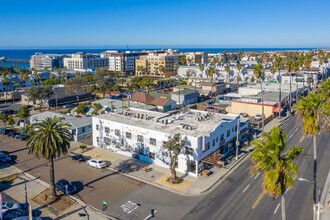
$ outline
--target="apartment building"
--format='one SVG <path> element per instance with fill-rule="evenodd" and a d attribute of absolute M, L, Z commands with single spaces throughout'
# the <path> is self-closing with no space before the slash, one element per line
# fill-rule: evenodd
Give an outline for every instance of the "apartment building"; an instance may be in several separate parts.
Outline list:
<path fill-rule="evenodd" d="M 223 156 L 225 156 L 235 149 L 235 144 L 237 133 L 238 120 L 241 120 L 239 125 L 239 130 L 242 136 L 248 131 L 249 123 L 248 119 L 240 119 L 240 116 L 229 114 L 208 113 L 204 111 L 191 110 L 174 115 L 163 113 L 131 108 L 125 110 L 93 117 L 93 145 L 99 147 L 111 150 L 127 156 L 133 156 L 143 161 L 156 164 L 168 168 L 171 163 L 171 153 L 164 146 L 175 134 L 180 133 L 182 138 L 186 143 L 178 157 L 178 165 L 176 170 L 193 176 L 197 177 L 200 171 L 208 166 L 203 159 L 217 151 Z"/>
<path fill-rule="evenodd" d="M 59 68 L 63 68 L 63 58 L 68 57 L 70 57 L 68 55 L 60 54 L 48 54 L 36 53 L 36 54 L 31 56 L 30 63 L 30 69 L 40 70 L 46 68 L 52 70 L 50 69 Z"/>
<path fill-rule="evenodd" d="M 121 71 L 129 73 L 131 72 L 135 73 L 135 60 L 139 58 L 140 55 L 146 55 L 149 53 L 145 52 L 134 52 L 128 51 L 124 52 L 116 51 L 106 51 L 101 53 L 101 57 L 104 58 L 109 58 L 109 70 L 112 71 Z"/>
<path fill-rule="evenodd" d="M 89 67 L 101 68 L 108 67 L 109 65 L 109 59 L 100 57 L 99 56 L 95 54 L 91 54 L 80 52 L 79 53 L 73 54 L 72 54 L 70 58 L 64 58 L 63 60 L 63 64 L 66 69 L 86 69 Z"/>
<path fill-rule="evenodd" d="M 187 52 L 189 53 L 185 53 L 186 57 L 187 64 L 193 64 L 193 65 L 197 64 L 201 64 L 205 65 L 208 64 L 208 53 L 206 52 Z"/>
<path fill-rule="evenodd" d="M 139 76 L 159 77 L 160 78 L 168 78 L 174 75 L 175 71 L 175 64 L 179 62 L 179 60 L 178 55 L 175 54 L 163 53 L 152 52 L 147 55 L 140 56 L 140 58 L 136 60 L 136 75 Z M 139 66 L 143 67 L 142 71 L 138 68 Z"/>

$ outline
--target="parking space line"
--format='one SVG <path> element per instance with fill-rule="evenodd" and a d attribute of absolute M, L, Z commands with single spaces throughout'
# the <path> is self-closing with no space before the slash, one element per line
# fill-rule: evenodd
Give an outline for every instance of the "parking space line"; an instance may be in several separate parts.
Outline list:
<path fill-rule="evenodd" d="M 249 188 L 250 184 L 243 190 L 243 193 Z"/>

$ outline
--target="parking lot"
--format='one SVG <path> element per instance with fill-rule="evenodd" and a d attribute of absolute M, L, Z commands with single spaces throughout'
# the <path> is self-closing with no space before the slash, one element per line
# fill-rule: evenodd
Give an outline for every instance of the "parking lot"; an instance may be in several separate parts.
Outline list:
<path fill-rule="evenodd" d="M 100 208 L 102 201 L 107 201 L 112 204 L 127 194 L 145 184 L 105 169 L 96 169 L 88 166 L 84 163 L 81 163 L 74 161 L 67 155 L 56 159 L 55 164 L 55 179 L 58 180 L 62 178 L 66 179 L 73 183 L 79 192 L 74 196 L 97 208 Z M 10 155 L 12 159 L 11 164 L 24 171 L 27 172 L 37 178 L 49 183 L 49 175 L 48 162 L 44 159 L 37 159 L 28 154 L 28 150 L 25 146 L 25 141 L 22 141 L 2 135 L 0 135 L 0 150 Z"/>

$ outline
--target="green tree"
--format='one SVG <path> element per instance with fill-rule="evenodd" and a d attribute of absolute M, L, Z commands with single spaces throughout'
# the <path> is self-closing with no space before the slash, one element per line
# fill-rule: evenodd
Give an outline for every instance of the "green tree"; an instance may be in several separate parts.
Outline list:
<path fill-rule="evenodd" d="M 166 68 L 162 65 L 158 65 L 160 66 L 158 68 L 161 73 L 164 73 L 165 69 Z"/>
<path fill-rule="evenodd" d="M 70 125 L 63 122 L 63 119 L 56 116 L 52 118 L 47 118 L 40 122 L 31 125 L 28 129 L 28 134 L 29 138 L 27 140 L 26 147 L 29 149 L 28 154 L 33 154 L 34 157 L 39 159 L 44 158 L 48 160 L 48 165 L 50 173 L 51 193 L 51 198 L 55 198 L 57 196 L 55 190 L 55 180 L 54 163 L 54 159 L 55 159 L 61 156 L 61 154 L 66 154 L 70 146 L 70 140 L 72 139 L 72 135 L 70 132 Z"/>
<path fill-rule="evenodd" d="M 181 57 L 180 59 L 179 57 L 179 62 L 181 65 L 185 65 L 186 63 L 186 57 Z"/>
<path fill-rule="evenodd" d="M 85 89 L 87 85 L 87 83 L 85 79 L 84 78 L 80 78 L 74 77 L 76 78 L 72 78 L 66 81 L 65 80 L 64 86 L 65 84 L 65 91 L 68 93 L 74 93 L 76 97 L 77 101 L 78 104 L 79 102 L 79 96 Z"/>
<path fill-rule="evenodd" d="M 177 85 L 187 85 L 187 82 L 184 80 L 183 80 Z"/>
<path fill-rule="evenodd" d="M 262 132 L 264 132 L 264 109 L 263 94 L 262 79 L 264 75 L 264 69 L 261 63 L 258 63 L 258 64 L 254 66 L 253 72 L 256 78 L 259 79 L 260 79 L 260 86 L 261 90 L 260 90 L 261 95 L 262 109 Z"/>
<path fill-rule="evenodd" d="M 166 149 L 171 152 L 171 165 L 172 181 L 175 181 L 177 178 L 175 169 L 177 165 L 177 158 L 181 151 L 181 148 L 186 144 L 185 140 L 181 139 L 181 137 L 179 133 L 177 134 L 176 134 L 164 145 L 165 149 Z"/>
<path fill-rule="evenodd" d="M 38 100 L 39 100 L 40 104 L 40 107 L 43 108 L 44 104 L 44 103 L 47 99 L 51 98 L 52 95 L 54 95 L 54 93 L 51 87 L 49 86 L 33 86 L 35 87 L 30 87 L 30 88 L 27 93 L 27 94 L 29 101 L 33 101 L 34 102 Z"/>
<path fill-rule="evenodd" d="M 15 126 L 15 120 L 11 117 L 13 116 L 9 116 L 8 119 L 8 125 L 12 127 L 13 127 L 14 124 Z"/>
<path fill-rule="evenodd" d="M 51 80 L 55 79 L 55 74 L 51 73 L 53 74 L 50 74 L 50 79 L 53 79 Z"/>
<path fill-rule="evenodd" d="M 216 72 L 216 68 L 211 66 L 207 69 L 207 73 L 210 78 L 211 78 L 211 83 L 213 80 L 213 76 Z"/>
<path fill-rule="evenodd" d="M 137 71 L 141 73 L 145 72 L 143 71 L 145 70 L 143 66 L 137 66 Z"/>
<path fill-rule="evenodd" d="M 85 114 L 86 110 L 86 108 L 87 108 L 85 104 L 80 104 L 77 106 L 76 113 L 79 114 Z"/>
<path fill-rule="evenodd" d="M 180 65 L 181 64 L 177 63 L 174 65 L 174 67 L 176 71 L 176 76 L 178 74 L 178 70 Z"/>
<path fill-rule="evenodd" d="M 61 74 L 62 85 L 63 83 L 66 79 L 67 78 L 67 74 L 64 70 Z"/>
<path fill-rule="evenodd" d="M 30 117 L 30 111 L 27 105 L 25 105 L 21 107 L 18 111 L 17 117 L 19 117 L 19 118 L 24 120 L 27 124 L 28 120 L 29 115 Z"/>
<path fill-rule="evenodd" d="M 321 130 L 322 128 L 328 132 L 330 129 L 329 125 L 330 107 L 329 103 L 328 103 L 323 100 L 321 95 L 315 93 L 311 93 L 306 97 L 302 97 L 296 105 L 296 113 L 301 121 L 304 134 L 307 136 L 313 136 L 313 152 L 314 156 L 313 169 L 313 204 L 314 216 L 316 212 L 316 189 L 317 183 L 316 185 L 317 169 L 317 135 Z"/>
<path fill-rule="evenodd" d="M 202 75 L 205 69 L 204 63 L 203 65 L 202 63 L 199 67 L 199 69 L 202 73 Z"/>
<path fill-rule="evenodd" d="M 93 107 L 98 111 L 102 109 L 102 105 L 99 103 L 93 103 Z"/>
<path fill-rule="evenodd" d="M 251 158 L 253 163 L 251 170 L 252 175 L 256 174 L 260 172 L 265 172 L 263 176 L 263 186 L 266 192 L 271 195 L 273 199 L 277 198 L 279 195 L 281 198 L 282 220 L 286 219 L 285 191 L 291 189 L 294 185 L 294 181 L 298 176 L 298 168 L 296 163 L 294 162 L 304 150 L 304 148 L 296 146 L 291 148 L 286 151 L 286 131 L 281 131 L 279 127 L 275 127 L 269 132 L 264 133 L 265 140 L 255 140 L 250 144 L 255 146 L 255 151 L 251 154 Z"/>
<path fill-rule="evenodd" d="M 105 93 L 107 90 L 114 89 L 114 87 L 116 79 L 114 74 L 111 74 L 109 70 L 105 68 L 102 69 L 98 70 L 97 70 L 94 76 L 94 80 L 96 84 L 97 89 L 99 89 L 103 94 L 103 98 L 105 97 Z"/>

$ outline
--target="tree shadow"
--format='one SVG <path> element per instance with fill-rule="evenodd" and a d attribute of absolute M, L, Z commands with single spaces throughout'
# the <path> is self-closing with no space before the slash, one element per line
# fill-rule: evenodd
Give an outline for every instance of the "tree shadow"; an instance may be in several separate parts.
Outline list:
<path fill-rule="evenodd" d="M 115 169 L 119 172 L 124 173 L 130 173 L 138 171 L 142 169 L 142 168 L 150 165 L 149 163 L 138 160 L 133 159 L 129 159 L 121 162 L 115 167 L 113 168 Z M 149 169 L 150 171 L 150 168 Z"/>

